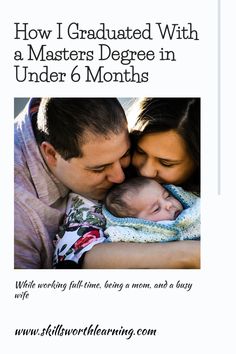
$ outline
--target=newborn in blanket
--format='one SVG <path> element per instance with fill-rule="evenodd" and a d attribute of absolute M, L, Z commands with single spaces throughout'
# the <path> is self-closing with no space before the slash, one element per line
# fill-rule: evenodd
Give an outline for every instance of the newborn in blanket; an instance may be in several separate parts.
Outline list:
<path fill-rule="evenodd" d="M 200 198 L 193 194 L 173 185 L 165 185 L 164 187 L 155 180 L 143 177 L 136 177 L 114 187 L 108 192 L 103 210 L 103 214 L 107 220 L 105 233 L 109 238 L 113 242 L 123 241 L 128 242 L 161 242 L 181 240 L 200 240 Z"/>

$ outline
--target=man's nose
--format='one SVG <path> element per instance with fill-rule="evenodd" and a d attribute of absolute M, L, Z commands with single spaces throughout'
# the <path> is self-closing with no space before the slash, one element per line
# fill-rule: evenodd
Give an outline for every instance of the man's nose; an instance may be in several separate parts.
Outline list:
<path fill-rule="evenodd" d="M 111 166 L 109 171 L 108 172 L 107 178 L 109 182 L 114 183 L 122 183 L 125 179 L 125 175 L 121 165 L 120 162 L 116 162 Z"/>

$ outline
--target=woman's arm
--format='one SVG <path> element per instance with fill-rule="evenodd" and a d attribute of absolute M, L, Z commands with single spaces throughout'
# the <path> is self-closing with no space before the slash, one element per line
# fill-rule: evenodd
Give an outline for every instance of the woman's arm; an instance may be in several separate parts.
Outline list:
<path fill-rule="evenodd" d="M 105 243 L 96 245 L 85 255 L 82 268 L 89 269 L 115 269 L 113 268 L 122 269 L 183 269 L 187 268 L 192 269 L 200 269 L 200 241 L 175 241 L 177 242 L 157 243 L 124 243 L 120 242 L 116 243 Z"/>

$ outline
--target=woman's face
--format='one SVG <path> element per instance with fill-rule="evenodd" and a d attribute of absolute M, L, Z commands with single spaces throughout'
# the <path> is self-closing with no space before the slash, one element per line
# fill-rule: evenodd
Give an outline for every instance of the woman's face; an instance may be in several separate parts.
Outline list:
<path fill-rule="evenodd" d="M 187 181 L 194 171 L 195 169 L 195 165 L 190 155 L 188 154 L 185 143 L 181 136 L 173 130 L 169 130 L 171 131 L 146 134 L 138 141 L 136 149 L 133 156 L 132 163 L 136 168 L 140 175 L 147 177 L 156 179 L 159 183 L 169 183 L 179 185 Z"/>

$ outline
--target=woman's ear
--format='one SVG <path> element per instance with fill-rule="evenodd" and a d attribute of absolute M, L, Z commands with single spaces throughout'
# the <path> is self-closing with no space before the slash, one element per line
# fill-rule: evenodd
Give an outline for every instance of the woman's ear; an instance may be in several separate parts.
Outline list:
<path fill-rule="evenodd" d="M 49 143 L 47 142 L 42 142 L 40 146 L 40 150 L 46 163 L 47 163 L 48 167 L 56 167 L 57 162 L 57 158 L 58 154 L 54 147 Z"/>

